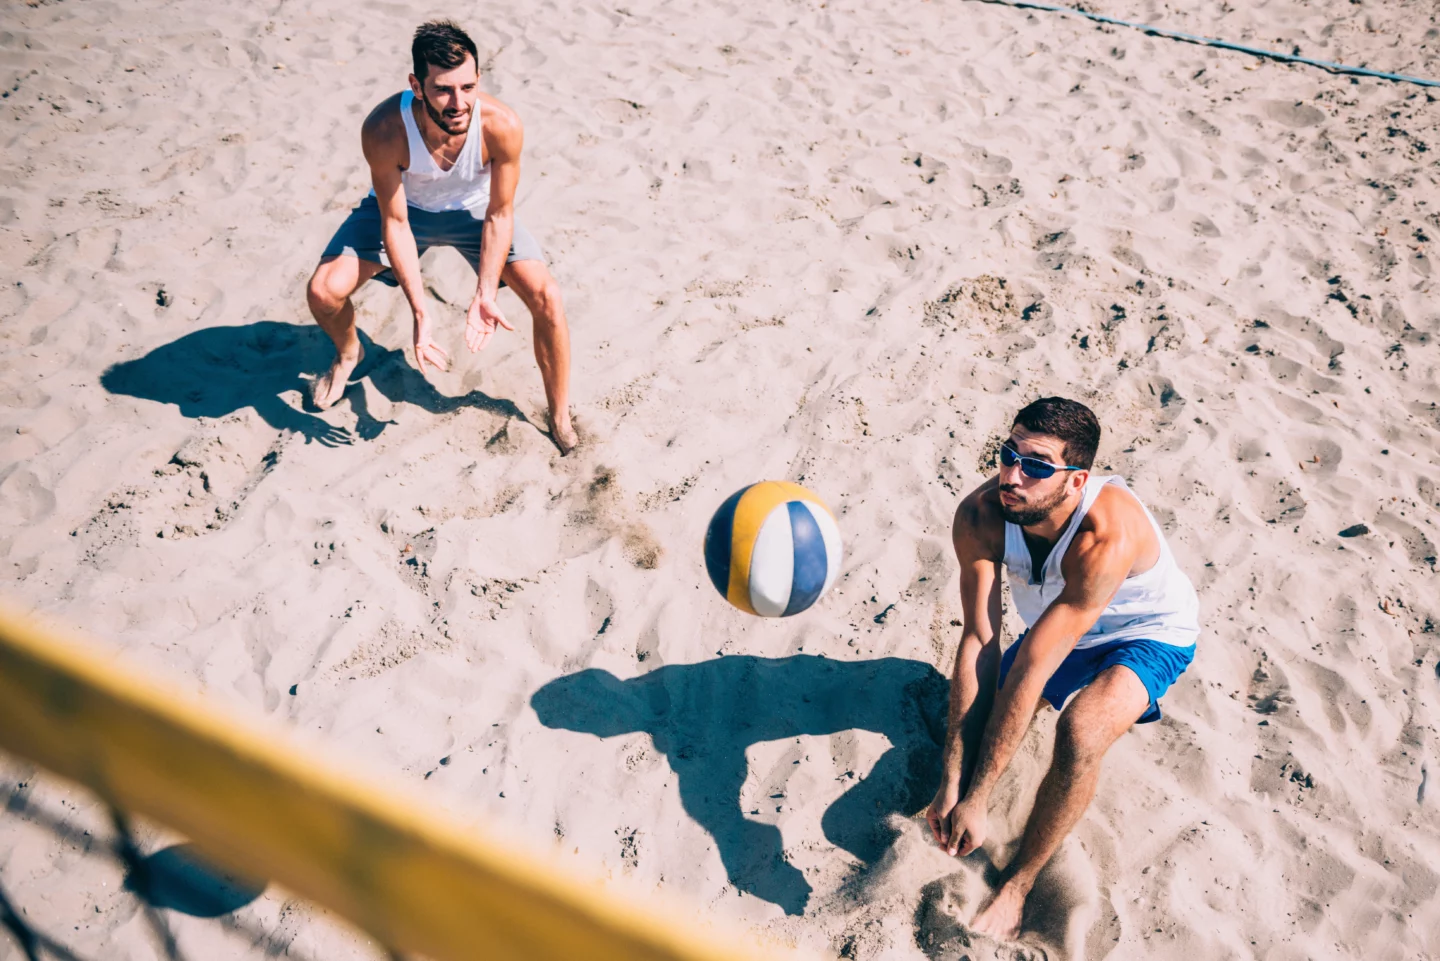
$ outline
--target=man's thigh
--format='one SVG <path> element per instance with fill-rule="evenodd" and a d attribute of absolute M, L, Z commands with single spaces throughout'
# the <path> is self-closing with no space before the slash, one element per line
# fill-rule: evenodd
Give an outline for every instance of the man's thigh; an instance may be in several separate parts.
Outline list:
<path fill-rule="evenodd" d="M 347 257 L 371 263 L 389 265 L 384 250 L 381 210 L 373 196 L 365 196 L 356 207 L 351 210 L 327 243 L 321 258 L 322 262 L 338 257 Z"/>
<path fill-rule="evenodd" d="M 559 296 L 558 287 L 544 261 L 535 259 L 513 261 L 506 264 L 501 275 L 502 283 L 513 290 L 533 315 L 548 305 L 548 301 Z"/>
<path fill-rule="evenodd" d="M 480 267 L 485 220 L 461 211 L 457 212 L 431 213 L 412 211 L 411 224 L 417 240 L 423 246 L 449 246 L 458 250 L 477 273 Z M 543 265 L 544 253 L 538 242 L 517 217 L 512 221 L 512 241 L 506 259 L 506 266 L 536 262 Z M 502 271 L 501 285 L 511 286 L 507 273 Z"/>
<path fill-rule="evenodd" d="M 1075 746 L 1102 753 L 1145 714 L 1151 704 L 1150 693 L 1132 668 L 1121 664 L 1108 667 L 1073 697 L 1062 713 L 1057 736 L 1077 742 Z"/>

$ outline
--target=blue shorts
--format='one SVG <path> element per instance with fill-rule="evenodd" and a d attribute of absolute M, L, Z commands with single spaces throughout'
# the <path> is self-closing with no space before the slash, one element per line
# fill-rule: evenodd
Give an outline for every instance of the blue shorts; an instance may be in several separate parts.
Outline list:
<path fill-rule="evenodd" d="M 1178 678 L 1194 658 L 1195 645 L 1182 647 L 1150 640 L 1138 639 L 1117 641 L 1072 651 L 1046 682 L 1042 695 L 1057 711 L 1062 709 L 1070 697 L 1093 681 L 1103 671 L 1114 665 L 1124 665 L 1137 675 L 1149 693 L 1150 701 L 1147 711 L 1138 720 L 1138 724 L 1160 720 L 1159 699 Z M 999 681 L 1001 687 L 1027 635 L 1022 635 L 1002 656 Z"/>

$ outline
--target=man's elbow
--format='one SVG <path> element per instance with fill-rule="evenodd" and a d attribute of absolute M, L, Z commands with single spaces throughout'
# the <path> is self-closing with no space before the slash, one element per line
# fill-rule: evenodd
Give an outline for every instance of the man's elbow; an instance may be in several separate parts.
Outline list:
<path fill-rule="evenodd" d="M 999 639 L 997 635 L 993 635 L 983 638 L 980 634 L 967 631 L 962 636 L 960 644 L 960 653 L 962 657 L 974 658 L 992 649 L 999 650 Z"/>

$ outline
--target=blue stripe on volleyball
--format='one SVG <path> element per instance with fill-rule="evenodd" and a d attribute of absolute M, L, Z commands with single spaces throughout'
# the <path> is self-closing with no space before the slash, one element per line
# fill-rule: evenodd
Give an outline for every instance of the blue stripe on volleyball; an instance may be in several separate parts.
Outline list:
<path fill-rule="evenodd" d="M 792 529 L 794 568 L 790 600 L 782 616 L 790 616 L 806 610 L 818 599 L 824 586 L 828 571 L 827 554 L 823 535 L 812 513 L 802 501 L 792 501 L 787 504 Z"/>
<path fill-rule="evenodd" d="M 706 568 L 712 583 L 722 596 L 728 598 L 731 558 L 732 529 L 736 506 L 748 487 L 736 492 L 722 504 L 713 517 L 706 534 L 704 549 Z"/>

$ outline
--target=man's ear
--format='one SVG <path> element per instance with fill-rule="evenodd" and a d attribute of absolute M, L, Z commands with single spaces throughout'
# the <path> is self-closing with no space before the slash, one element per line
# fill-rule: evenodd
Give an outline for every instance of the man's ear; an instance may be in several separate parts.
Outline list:
<path fill-rule="evenodd" d="M 424 99 L 422 82 L 412 73 L 408 78 L 410 87 L 413 94 L 420 99 Z"/>
<path fill-rule="evenodd" d="M 1090 475 L 1090 471 L 1088 470 L 1075 471 L 1069 472 L 1075 489 L 1082 490 L 1088 482 Z"/>

